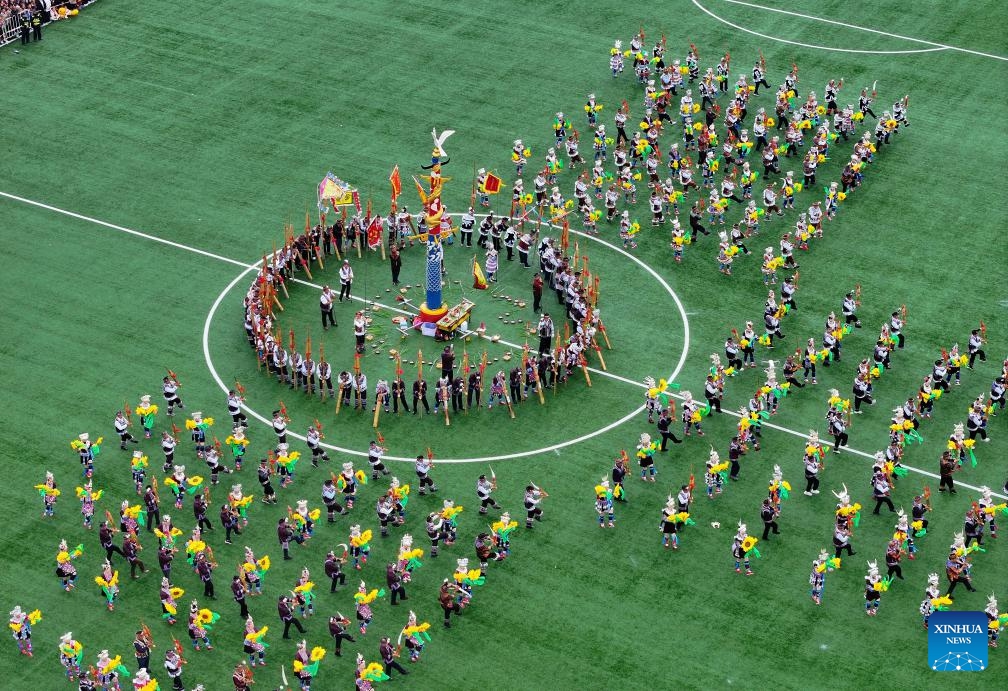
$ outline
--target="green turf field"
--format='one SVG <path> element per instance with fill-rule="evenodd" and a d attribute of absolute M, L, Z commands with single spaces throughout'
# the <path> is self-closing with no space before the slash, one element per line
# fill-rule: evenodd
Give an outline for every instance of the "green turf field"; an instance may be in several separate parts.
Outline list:
<path fill-rule="evenodd" d="M 410 605 L 435 627 L 421 662 L 400 685 L 421 688 L 703 688 L 942 687 L 951 680 L 927 670 L 927 641 L 917 613 L 929 572 L 942 572 L 947 547 L 976 491 L 934 497 L 930 528 L 873 619 L 863 615 L 865 558 L 882 561 L 895 519 L 865 514 L 853 541 L 858 554 L 829 576 L 821 608 L 808 599 L 809 563 L 832 537 L 832 491 L 843 484 L 870 510 L 870 458 L 853 453 L 830 457 L 818 498 L 801 495 L 803 436 L 823 423 L 828 388 L 849 395 L 856 360 L 869 356 L 879 325 L 902 303 L 908 307 L 907 347 L 874 387 L 878 404 L 853 421 L 850 448 L 870 454 L 885 446 L 889 410 L 914 392 L 937 354 L 984 321 L 989 329 L 988 358 L 941 400 L 905 464 L 935 474 L 946 437 L 976 395 L 986 394 L 1008 351 L 1004 196 L 995 180 L 1007 150 L 996 128 L 1005 106 L 1005 9 L 999 2 L 923 3 L 760 2 L 804 17 L 721 0 L 659 4 L 645 12 L 621 3 L 349 3 L 305 5 L 274 0 L 142 4 L 104 1 L 47 30 L 42 44 L 3 47 L 7 155 L 0 162 L 0 227 L 10 257 L 0 389 L 6 418 L 0 441 L 9 480 L 0 486 L 4 605 L 43 610 L 31 661 L 19 656 L 10 640 L 0 661 L 0 688 L 66 689 L 56 653 L 58 635 L 73 630 L 90 665 L 103 647 L 132 665 L 131 637 L 142 619 L 155 631 L 154 677 L 170 688 L 160 660 L 174 633 L 187 647 L 186 688 L 226 689 L 241 652 L 241 624 L 227 587 L 244 543 L 273 558 L 264 596 L 249 603 L 258 626 L 270 625 L 268 667 L 256 671 L 257 689 L 279 687 L 281 665 L 292 683 L 293 641 L 281 641 L 275 602 L 307 564 L 319 585 L 318 614 L 307 622 L 309 644 L 330 648 L 313 689 L 351 689 L 355 653 L 376 661 L 379 636 L 398 636 L 408 608 L 378 603 L 369 633 L 334 659 L 325 621 L 336 609 L 352 616 L 351 588 L 330 596 L 321 570 L 326 550 L 347 541 L 348 518 L 326 526 L 288 563 L 281 562 L 273 527 L 287 504 L 306 497 L 316 507 L 325 471 L 303 463 L 276 508 L 253 503 L 248 532 L 228 547 L 217 531 L 208 539 L 218 556 L 215 651 L 192 652 L 182 622 L 171 628 L 158 619 L 157 570 L 124 586 L 111 614 L 93 582 L 101 562 L 97 536 L 83 530 L 73 490 L 82 480 L 70 440 L 83 430 L 107 440 L 97 462 L 98 514 L 134 497 L 126 454 L 115 445 L 111 419 L 118 408 L 158 389 L 167 367 L 179 373 L 187 406 L 217 418 L 216 435 L 227 436 L 225 397 L 207 362 L 226 386 L 241 380 L 251 409 L 266 416 L 284 400 L 299 434 L 317 417 L 330 444 L 363 453 L 372 437 L 371 417 L 305 398 L 258 373 L 241 324 L 246 269 L 283 237 L 284 222 L 299 228 L 318 181 L 330 169 L 387 211 L 389 171 L 398 162 L 410 211 L 420 208 L 410 177 L 430 160 L 430 128 L 451 128 L 445 202 L 453 213 L 468 204 L 473 167 L 486 167 L 512 183 L 511 142 L 520 136 L 533 151 L 525 188 L 552 139 L 552 114 L 562 109 L 584 135 L 584 95 L 595 91 L 608 129 L 623 97 L 639 117 L 641 96 L 630 66 L 614 81 L 607 66 L 612 40 L 628 41 L 642 23 L 649 39 L 667 34 L 670 61 L 696 43 L 704 69 L 730 49 L 734 82 L 763 51 L 772 85 L 797 61 L 802 94 L 843 76 L 842 104 L 878 79 L 877 113 L 908 93 L 910 126 L 881 151 L 822 239 L 802 253 L 798 309 L 783 320 L 784 346 L 757 356 L 778 359 L 813 335 L 856 283 L 863 287 L 862 328 L 846 338 L 841 366 L 820 371 L 819 384 L 786 396 L 759 453 L 745 457 L 741 478 L 712 503 L 700 494 L 678 553 L 662 550 L 657 525 L 666 494 L 703 468 L 710 442 L 725 456 L 736 418 L 706 419 L 705 433 L 659 457 L 656 485 L 630 478 L 615 530 L 598 530 L 591 489 L 648 426 L 643 412 L 616 425 L 643 404 L 642 378 L 669 376 L 699 397 L 711 352 L 719 352 L 729 329 L 760 318 L 764 297 L 758 252 L 793 227 L 794 213 L 767 225 L 728 278 L 716 272 L 716 239 L 705 236 L 674 264 L 667 230 L 650 228 L 643 187 L 633 214 L 643 225 L 633 256 L 668 282 L 686 313 L 645 268 L 622 253 L 615 228 L 600 222 L 603 243 L 575 235 L 601 282 L 601 306 L 614 350 L 603 349 L 608 373 L 592 357 L 591 388 L 578 373 L 557 394 L 519 404 L 513 421 L 499 408 L 444 419 L 383 416 L 380 427 L 393 456 L 412 457 L 429 446 L 440 459 L 515 458 L 437 466 L 437 498 L 412 497 L 406 529 L 427 549 L 421 518 L 447 497 L 464 506 L 458 543 L 424 564 L 408 587 Z M 491 465 L 500 480 L 498 499 L 521 519 L 521 490 L 530 480 L 547 489 L 546 522 L 513 537 L 511 558 L 491 568 L 472 605 L 450 631 L 442 631 L 435 591 L 480 529 L 473 484 Z M 530 273 L 502 260 L 500 292 L 530 301 L 523 311 L 468 287 L 471 250 L 447 249 L 448 302 L 465 295 L 479 303 L 474 318 L 519 347 L 526 337 L 498 317 L 531 319 Z M 760 535 L 759 507 L 775 462 L 795 488 L 779 520 L 783 534 L 764 544 L 752 578 L 735 575 L 729 550 L 736 520 Z M 337 306 L 338 330 L 320 334 L 316 289 L 297 284 L 278 323 L 302 344 L 309 331 L 337 370 L 352 365 L 351 307 Z M 1006 548 L 993 539 L 973 561 L 974 595 L 957 590 L 955 609 L 982 610 L 991 591 L 1008 610 Z M 956 482 L 1005 493 L 1008 414 L 990 418 L 991 444 L 977 444 L 978 466 L 957 473 Z M 357 295 L 391 303 L 388 265 L 354 255 Z M 77 590 L 64 594 L 52 570 L 59 539 L 85 544 Z M 400 344 L 386 308 L 375 313 L 376 335 L 414 360 L 419 348 L 429 359 L 440 347 L 415 335 Z M 1005 687 L 1008 667 L 1002 646 L 984 673 L 952 678 L 969 689 Z M 361 577 L 377 587 L 403 531 L 377 543 Z M 49 469 L 63 491 L 55 519 L 44 520 L 34 487 Z M 762 380 L 751 370 L 727 381 L 726 408 L 739 408 Z M 378 530 L 372 506 L 382 482 L 364 488 L 352 521 Z M 893 492 L 908 510 L 914 493 L 938 480 L 912 471 Z M 252 421 L 250 457 L 262 457 L 275 439 L 268 426 Z M 363 365 L 371 383 L 393 371 L 388 356 L 367 353 Z M 820 167 L 819 186 L 796 197 L 803 210 L 840 171 L 834 163 Z M 173 579 L 189 599 L 202 591 L 180 556 Z M 422 253 L 405 251 L 403 283 L 422 281 Z M 486 347 L 490 361 L 515 347 L 474 341 L 464 345 L 474 362 Z M 192 473 L 207 474 L 184 437 L 177 455 Z M 187 534 L 192 525 L 191 503 L 177 511 L 163 505 Z M 151 477 L 161 477 L 159 445 L 150 440 Z M 144 532 L 144 560 L 156 565 L 156 543 Z M 336 283 L 334 262 L 312 281 Z M 394 464 L 404 482 L 416 479 L 409 464 Z M 259 498 L 249 467 L 238 479 Z M 574 177 L 565 169 L 559 186 L 569 196 Z M 495 212 L 508 212 L 507 192 L 494 199 Z M 228 487 L 215 488 L 212 517 Z M 771 109 L 772 90 L 752 103 Z"/>

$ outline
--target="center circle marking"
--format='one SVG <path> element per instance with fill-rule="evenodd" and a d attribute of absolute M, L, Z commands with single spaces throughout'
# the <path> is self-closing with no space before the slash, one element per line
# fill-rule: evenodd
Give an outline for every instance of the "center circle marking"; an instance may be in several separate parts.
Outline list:
<path fill-rule="evenodd" d="M 483 463 L 524 458 L 554 452 L 598 436 L 624 424 L 643 412 L 645 406 L 641 405 L 626 415 L 596 430 L 569 440 L 531 450 L 497 455 L 466 458 L 439 458 L 436 462 L 445 464 Z M 683 325 L 683 348 L 673 371 L 666 379 L 670 382 L 674 381 L 684 367 L 689 348 L 690 330 L 687 314 L 681 300 L 665 279 L 644 262 L 624 249 L 598 237 L 574 230 L 569 230 L 575 235 L 598 243 L 626 257 L 640 266 L 669 294 L 677 308 Z M 259 269 L 261 263 L 253 263 L 232 280 L 215 299 L 204 322 L 202 341 L 205 362 L 212 377 L 225 394 L 230 390 L 218 373 L 211 358 L 209 346 L 209 334 L 211 325 L 218 309 L 225 298 L 246 275 Z M 321 442 L 321 446 L 330 450 L 359 457 L 367 457 L 367 452 Z M 272 421 L 248 406 L 242 405 L 247 414 L 267 426 L 272 427 Z M 412 463 L 416 459 L 412 458 L 385 455 L 386 460 Z M 304 436 L 288 430 L 288 436 L 306 442 Z M 546 223 L 553 228 L 559 228 L 554 224 Z M 479 218 L 487 214 L 477 214 Z"/>

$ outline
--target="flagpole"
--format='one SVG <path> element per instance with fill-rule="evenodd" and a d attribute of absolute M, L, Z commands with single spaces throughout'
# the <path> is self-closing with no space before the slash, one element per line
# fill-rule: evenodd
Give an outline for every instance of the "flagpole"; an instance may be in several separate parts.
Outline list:
<path fill-rule="evenodd" d="M 383 231 L 383 224 L 379 224 L 379 242 L 381 258 L 382 262 L 386 261 L 385 238 L 385 233 L 381 231 Z"/>

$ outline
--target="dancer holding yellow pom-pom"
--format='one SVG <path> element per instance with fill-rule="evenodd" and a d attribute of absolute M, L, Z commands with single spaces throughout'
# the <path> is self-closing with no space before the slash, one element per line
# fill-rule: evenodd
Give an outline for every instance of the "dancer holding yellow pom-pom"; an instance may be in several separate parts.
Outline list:
<path fill-rule="evenodd" d="M 320 508 L 309 509 L 307 500 L 303 499 L 299 499 L 296 503 L 296 509 L 292 509 L 288 506 L 288 516 L 301 538 L 300 542 L 302 543 L 313 536 L 314 523 L 320 516 Z"/>
<path fill-rule="evenodd" d="M 31 637 L 31 626 L 41 620 L 41 612 L 37 609 L 29 613 L 23 612 L 20 606 L 15 606 L 10 613 L 9 626 L 22 654 L 32 657 L 33 653 Z"/>
<path fill-rule="evenodd" d="M 415 612 L 410 610 L 408 620 L 400 635 L 400 642 L 405 635 L 405 645 L 409 652 L 409 661 L 412 663 L 418 662 L 426 641 L 430 641 L 431 638 L 428 632 L 430 626 L 429 622 L 418 622 Z"/>
<path fill-rule="evenodd" d="M 707 495 L 709 499 L 713 499 L 715 495 L 720 495 L 723 490 L 724 480 L 729 467 L 729 462 L 721 462 L 719 455 L 711 446 L 708 460 L 706 463 L 705 482 L 707 490 Z"/>
<path fill-rule="evenodd" d="M 359 525 L 354 525 L 349 528 L 350 555 L 353 559 L 354 566 L 358 571 L 366 564 L 370 551 L 369 543 L 372 535 L 371 529 L 362 531 Z"/>
<path fill-rule="evenodd" d="M 370 606 L 376 599 L 385 595 L 385 590 L 372 589 L 368 591 L 364 581 L 361 581 L 359 585 L 358 590 L 354 595 L 356 610 L 356 618 L 359 623 L 360 635 L 366 635 L 367 628 L 373 617 L 373 612 Z"/>
<path fill-rule="evenodd" d="M 234 460 L 235 470 L 241 470 L 243 460 L 249 441 L 245 436 L 245 427 L 242 425 L 235 425 L 231 434 L 225 439 L 225 443 L 231 448 Z M 311 431 L 309 431 L 309 436 L 311 435 Z"/>
<path fill-rule="evenodd" d="M 515 139 L 512 154 L 512 160 L 516 167 L 516 176 L 519 177 L 522 175 L 524 167 L 529 156 L 531 156 L 531 150 L 524 145 L 521 139 Z"/>
<path fill-rule="evenodd" d="M 142 426 L 144 430 L 145 438 L 150 439 L 152 436 L 152 431 L 155 424 L 158 411 L 158 406 L 151 403 L 151 396 L 145 394 L 140 397 L 140 401 L 134 410 L 138 415 Z"/>
<path fill-rule="evenodd" d="M 495 522 L 490 526 L 493 533 L 492 539 L 497 548 L 501 558 L 506 558 L 510 553 L 510 539 L 511 533 L 518 527 L 518 522 L 511 519 L 509 512 L 506 511 L 501 514 L 500 520 Z"/>
<path fill-rule="evenodd" d="M 44 483 L 35 486 L 43 500 L 44 508 L 43 517 L 53 517 L 57 497 L 61 494 L 56 485 L 53 473 L 47 471 Z"/>
<path fill-rule="evenodd" d="M 131 472 L 137 495 L 142 495 L 144 490 L 144 486 L 146 474 L 146 469 L 149 464 L 148 457 L 140 450 L 135 450 L 131 459 Z"/>
<path fill-rule="evenodd" d="M 83 553 L 83 545 L 79 545 L 70 552 L 65 538 L 59 542 L 56 558 L 57 564 L 56 575 L 61 579 L 64 590 L 68 592 L 75 587 L 77 576 L 77 572 L 72 562 Z"/>
<path fill-rule="evenodd" d="M 743 565 L 747 576 L 755 575 L 750 567 L 751 562 L 749 556 L 752 552 L 758 554 L 755 550 L 756 539 L 748 535 L 746 523 L 738 522 L 738 529 L 732 544 L 732 552 L 735 562 L 735 573 L 741 573 L 741 568 Z"/>
<path fill-rule="evenodd" d="M 608 519 L 608 527 L 615 528 L 613 495 L 608 478 L 603 477 L 601 483 L 595 486 L 595 509 L 598 515 L 599 528 L 606 528 L 606 519 Z"/>
<path fill-rule="evenodd" d="M 835 557 L 829 558 L 827 550 L 820 550 L 818 558 L 812 562 L 812 570 L 809 581 L 811 586 L 811 595 L 813 602 L 819 606 L 822 602 L 822 595 L 824 590 L 826 575 L 827 573 L 840 568 L 840 559 Z"/>
<path fill-rule="evenodd" d="M 81 674 L 82 650 L 82 645 L 74 639 L 70 631 L 60 637 L 58 647 L 61 664 L 64 666 L 67 679 L 72 680 Z"/>
<path fill-rule="evenodd" d="M 78 452 L 82 468 L 82 474 L 88 478 L 92 477 L 94 470 L 94 459 L 100 452 L 102 442 L 104 438 L 100 437 L 92 443 L 89 438 L 89 434 L 85 432 L 80 434 L 77 439 L 70 442 L 71 448 Z"/>
<path fill-rule="evenodd" d="M 162 618 L 166 620 L 168 624 L 172 625 L 176 622 L 177 606 L 177 599 L 181 597 L 184 593 L 183 589 L 172 586 L 168 577 L 163 577 L 161 581 L 160 594 L 160 598 L 162 609 Z"/>
<path fill-rule="evenodd" d="M 359 653 L 356 660 L 355 687 L 358 691 L 372 691 L 373 687 L 372 682 L 386 681 L 389 677 L 385 673 L 382 664 L 375 662 L 367 664 L 363 656 Z M 391 651 L 391 644 L 389 648 Z"/>
<path fill-rule="evenodd" d="M 666 549 L 671 546 L 676 551 L 679 547 L 679 540 L 678 536 L 679 528 L 679 524 L 690 524 L 689 513 L 683 507 L 681 502 L 669 495 L 667 502 L 662 511 L 662 516 L 659 528 L 663 535 L 663 545 Z"/>
<path fill-rule="evenodd" d="M 219 621 L 220 615 L 207 609 L 200 609 L 195 598 L 190 605 L 190 610 L 188 632 L 191 640 L 196 651 L 200 651 L 203 644 L 207 650 L 214 650 L 209 638 L 209 633 L 212 629 L 212 625 Z"/>
<path fill-rule="evenodd" d="M 877 616 L 879 606 L 882 592 L 887 589 L 887 584 L 880 576 L 876 561 L 868 561 L 868 571 L 864 579 L 865 583 L 865 611 L 868 616 Z"/>
<path fill-rule="evenodd" d="M 311 580 L 309 568 L 304 567 L 293 591 L 294 601 L 298 608 L 302 617 L 309 617 L 315 614 L 314 601 L 315 597 L 313 591 L 314 584 Z"/>
<path fill-rule="evenodd" d="M 95 583 L 99 585 L 107 601 L 107 607 L 109 611 L 114 611 L 114 603 L 119 592 L 118 579 L 118 572 L 113 569 L 109 561 L 106 559 L 102 567 L 102 571 L 100 575 L 95 577 Z"/>
<path fill-rule="evenodd" d="M 683 399 L 681 417 L 683 424 L 684 436 L 690 436 L 691 430 L 695 428 L 698 436 L 704 436 L 701 426 L 702 415 L 699 403 L 695 400 L 690 391 L 683 391 Z"/>
<path fill-rule="evenodd" d="M 934 611 L 947 608 L 946 600 L 951 605 L 951 599 L 941 596 L 939 585 L 939 577 L 938 573 L 931 573 L 928 577 L 928 585 L 925 590 L 925 596 L 920 605 L 920 612 L 923 618 L 923 627 L 927 629 L 930 616 Z"/>
<path fill-rule="evenodd" d="M 609 64 L 613 78 L 618 77 L 622 72 L 624 68 L 623 58 L 622 41 L 616 40 L 613 47 L 610 50 L 610 57 Z"/>
<path fill-rule="evenodd" d="M 641 469 L 641 480 L 644 481 L 656 482 L 656 469 L 654 463 L 654 453 L 659 449 L 658 444 L 652 441 L 650 435 L 642 432 L 637 447 L 636 455 Z"/>
<path fill-rule="evenodd" d="M 596 103 L 596 98 L 594 92 L 587 95 L 587 101 L 584 107 L 586 113 L 588 125 L 594 127 L 597 121 L 597 114 L 603 109 L 603 105 Z"/>
<path fill-rule="evenodd" d="M 213 419 L 208 417 L 204 419 L 201 411 L 196 411 L 192 414 L 192 418 L 186 420 L 186 428 L 190 430 L 198 458 L 203 458 L 208 447 L 207 442 L 206 432 L 214 423 Z"/>
<path fill-rule="evenodd" d="M 203 480 L 200 476 L 194 475 L 187 478 L 185 465 L 175 465 L 172 475 L 164 479 L 164 484 L 169 487 L 175 495 L 175 508 L 180 510 L 183 506 L 183 500 L 186 493 L 193 494 L 202 486 Z"/>
<path fill-rule="evenodd" d="M 233 487 L 226 498 L 231 509 L 239 515 L 242 519 L 243 527 L 248 525 L 247 514 L 248 507 L 252 502 L 254 498 L 252 495 L 244 495 L 241 484 L 239 483 L 231 486 Z"/>

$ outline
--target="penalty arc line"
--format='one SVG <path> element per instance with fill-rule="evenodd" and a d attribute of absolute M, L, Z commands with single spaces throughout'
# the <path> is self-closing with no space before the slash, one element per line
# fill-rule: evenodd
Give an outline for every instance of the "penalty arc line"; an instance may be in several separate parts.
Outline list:
<path fill-rule="evenodd" d="M 858 54 L 892 55 L 915 54 L 941 51 L 949 49 L 945 47 L 934 47 L 910 50 L 893 50 L 889 51 L 839 48 L 805 43 L 777 37 L 752 30 L 723 18 L 704 7 L 696 0 L 690 0 L 697 8 L 714 19 L 733 28 L 765 39 L 806 48 L 836 52 Z"/>
<path fill-rule="evenodd" d="M 244 262 L 128 228 L 6 192 L 0 191 L 0 196 L 63 215 L 142 238 L 227 263 L 239 266 L 245 269 L 225 289 L 218 298 L 211 310 L 211 315 L 227 295 L 241 279 L 251 271 L 258 268 L 258 263 L 248 264 Z M 630 420 L 643 410 L 643 406 L 595 433 L 600 434 L 608 431 Z M 643 383 L 606 372 L 588 368 L 597 373 L 642 388 L 646 388 Z M 762 423 L 765 426 L 804 439 L 806 435 L 798 431 L 770 423 Z M 205 358 L 209 364 L 208 336 L 210 319 L 209 315 L 204 327 L 203 342 Z M 604 241 L 576 231 L 571 231 L 577 234 L 599 242 L 629 256 L 639 262 L 636 257 Z M 904 466 L 910 471 L 929 477 L 937 479 L 939 475 L 910 466 Z M 847 446 L 847 452 L 874 460 L 874 455 Z M 328 448 L 344 451 L 353 455 L 366 456 L 366 453 L 353 450 L 344 450 L 324 443 Z M 528 452 L 495 457 L 501 460 L 532 455 Z M 682 369 L 688 347 L 684 347 L 675 375 Z M 211 372 L 220 387 L 225 390 L 228 389 L 212 367 Z M 248 411 L 264 424 L 271 426 L 271 422 L 253 411 Z M 545 451 L 553 451 L 576 442 L 569 442 L 548 447 Z M 976 491 L 981 490 L 977 487 L 960 482 L 960 486 Z M 299 279 L 293 279 L 297 282 L 319 288 L 321 286 Z M 685 331 L 688 346 L 689 329 L 688 320 L 684 319 Z M 1008 496 L 992 492 L 995 497 L 1008 500 Z M 742 417 L 737 413 L 725 410 L 725 413 L 734 417 Z M 412 461 L 413 459 L 387 457 L 391 460 Z M 291 433 L 293 437 L 304 440 L 303 436 Z M 683 397 L 678 394 L 671 394 L 678 399 Z M 368 302 L 364 297 L 356 300 Z M 447 458 L 440 462 L 450 462 Z M 653 270 L 645 266 L 654 275 Z"/>
<path fill-rule="evenodd" d="M 1008 62 L 1008 57 L 978 51 L 888 32 L 829 19 L 777 8 L 759 5 L 741 0 L 723 0 L 726 2 L 766 11 L 779 13 L 829 24 L 876 34 L 931 46 L 938 50 L 951 50 Z M 925 51 L 904 51 L 908 52 L 927 52 Z"/>

